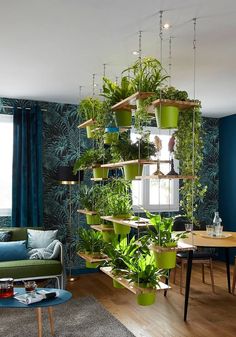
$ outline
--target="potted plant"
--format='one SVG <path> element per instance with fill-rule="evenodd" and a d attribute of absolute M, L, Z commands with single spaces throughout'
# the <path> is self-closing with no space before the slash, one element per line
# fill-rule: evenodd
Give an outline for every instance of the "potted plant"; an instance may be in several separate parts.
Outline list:
<path fill-rule="evenodd" d="M 157 124 L 160 128 L 165 129 L 178 128 L 178 121 L 180 108 L 179 107 L 176 103 L 175 101 L 190 101 L 188 98 L 188 93 L 185 91 L 181 91 L 173 87 L 166 87 L 162 89 L 160 90 L 162 91 L 157 92 L 155 96 L 155 99 L 167 100 L 174 101 L 167 104 L 161 104 L 157 107 L 155 109 L 156 120 Z"/>
<path fill-rule="evenodd" d="M 103 92 L 101 95 L 105 97 L 109 104 L 112 106 L 133 94 L 134 93 L 129 78 L 125 76 L 123 76 L 121 80 L 121 84 L 119 85 L 116 83 L 105 77 L 103 79 Z M 132 113 L 131 109 L 127 110 L 128 109 L 123 109 L 121 110 L 115 111 L 115 116 L 116 122 L 118 127 L 130 127 L 132 122 Z"/>
<path fill-rule="evenodd" d="M 80 196 L 79 194 L 80 202 L 80 206 L 81 208 L 86 210 L 87 211 L 97 212 L 100 199 L 99 194 L 100 196 L 100 190 L 98 185 L 94 185 L 90 187 L 86 186 L 88 185 L 82 185 L 80 189 Z M 100 215 L 95 213 L 96 214 L 86 214 L 86 220 L 88 225 L 93 225 L 100 224 L 101 220 Z"/>
<path fill-rule="evenodd" d="M 135 286 L 144 289 L 137 296 L 137 303 L 140 305 L 146 306 L 154 304 L 156 296 L 156 288 L 159 284 L 160 279 L 165 273 L 161 270 L 157 269 L 153 255 L 144 254 L 141 252 L 136 253 L 130 260 L 126 259 L 125 262 L 129 270 L 129 271 L 126 277 L 130 282 L 134 282 Z"/>
<path fill-rule="evenodd" d="M 80 228 L 78 232 L 79 236 L 79 241 L 77 247 L 78 251 L 82 253 L 84 253 L 90 256 L 95 259 L 103 259 L 107 257 L 104 253 L 105 248 L 106 244 L 105 243 L 102 239 L 102 234 L 99 232 L 92 230 L 87 230 L 83 228 Z M 101 262 L 95 263 L 91 263 L 88 261 L 86 261 L 86 267 L 89 268 L 97 268 L 100 263 Z"/>
<path fill-rule="evenodd" d="M 79 170 L 83 168 L 84 169 L 90 167 L 94 168 L 93 169 L 93 174 L 94 178 L 107 178 L 109 169 L 107 168 L 102 168 L 101 165 L 107 163 L 111 160 L 111 156 L 110 151 L 108 148 L 104 149 L 106 148 L 99 146 L 101 147 L 86 150 L 77 160 L 74 165 L 74 174 Z"/>
<path fill-rule="evenodd" d="M 130 188 L 130 183 L 122 178 L 112 180 L 109 184 L 106 185 L 106 207 L 104 211 L 107 215 L 111 215 L 115 218 L 120 219 L 127 219 L 131 217 L 132 213 L 132 200 Z M 122 224 L 120 224 L 114 221 L 113 224 L 115 234 L 126 235 L 130 233 L 130 227 Z"/>
<path fill-rule="evenodd" d="M 168 218 L 161 217 L 161 214 L 153 214 L 146 212 L 147 217 L 150 219 L 150 223 L 154 226 L 148 229 L 148 239 L 152 246 L 157 246 L 161 248 L 160 251 L 153 250 L 157 268 L 162 269 L 170 269 L 175 268 L 176 264 L 176 250 L 171 248 L 177 247 L 178 240 L 185 237 L 185 232 L 177 233 L 179 234 L 174 235 L 173 230 L 174 220 L 172 217 Z"/>
<path fill-rule="evenodd" d="M 148 134 L 143 134 L 140 139 L 133 143 L 130 138 L 128 133 L 123 133 L 118 142 L 111 147 L 111 154 L 114 161 L 129 161 L 139 159 L 149 160 L 151 156 L 155 155 L 156 150 L 154 144 L 148 141 Z M 137 176 L 142 175 L 143 168 L 143 164 L 137 163 L 130 163 L 123 166 L 124 170 L 125 180 L 133 180 Z"/>

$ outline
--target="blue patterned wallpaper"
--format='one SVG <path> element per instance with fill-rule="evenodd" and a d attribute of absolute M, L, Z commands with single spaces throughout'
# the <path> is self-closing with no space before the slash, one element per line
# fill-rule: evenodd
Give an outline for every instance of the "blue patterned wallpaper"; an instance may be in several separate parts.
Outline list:
<path fill-rule="evenodd" d="M 47 110 L 43 112 L 43 160 L 44 210 L 44 227 L 49 228 L 58 229 L 60 238 L 66 247 L 65 252 L 68 252 L 69 243 L 72 239 L 72 265 L 74 269 L 79 269 L 84 268 L 84 263 L 76 254 L 76 245 L 78 224 L 85 226 L 85 218 L 77 213 L 79 206 L 78 198 L 79 192 L 79 185 L 71 185 L 72 221 L 72 238 L 68 230 L 70 194 L 69 186 L 61 185 L 56 181 L 55 176 L 57 167 L 62 165 L 67 165 L 75 160 L 84 149 L 92 145 L 92 141 L 87 139 L 84 129 L 80 131 L 77 127 L 79 120 L 76 111 L 78 106 L 74 105 L 39 102 L 41 108 Z M 211 222 L 214 211 L 218 208 L 218 153 L 219 149 L 218 126 L 218 119 L 208 118 L 203 118 L 204 140 L 204 160 L 202 172 L 202 183 L 208 185 L 208 189 L 204 203 L 199 207 L 198 216 L 201 222 L 207 223 Z M 30 106 L 36 102 L 10 99 L 0 99 L 0 113 L 11 113 L 9 110 L 1 109 L 1 105 L 11 105 L 16 104 Z M 10 225 L 10 217 L 0 217 L 0 226 L 6 225 Z M 85 183 L 90 183 L 88 171 L 85 176 Z M 68 262 L 68 257 L 66 253 L 66 259 Z"/>

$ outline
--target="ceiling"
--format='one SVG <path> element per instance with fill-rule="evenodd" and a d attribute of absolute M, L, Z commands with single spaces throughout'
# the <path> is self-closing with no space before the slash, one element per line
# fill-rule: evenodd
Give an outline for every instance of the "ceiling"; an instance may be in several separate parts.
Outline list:
<path fill-rule="evenodd" d="M 217 117 L 236 113 L 236 69 L 235 65 L 236 53 L 235 35 L 236 31 L 236 0 L 144 0 L 39 0 L 0 0 L 1 15 L 0 26 L 1 45 L 0 58 L 0 97 L 22 98 L 67 103 L 78 103 L 80 90 L 82 85 L 82 97 L 92 93 L 92 74 L 95 73 L 96 91 L 99 93 L 103 71 L 103 64 L 106 63 L 106 75 L 114 80 L 120 75 L 122 70 L 135 61 L 136 57 L 131 52 L 138 49 L 138 31 L 142 29 L 142 55 L 160 57 L 159 24 L 159 10 L 164 10 L 162 22 L 168 22 L 173 28 L 164 31 L 163 54 L 163 64 L 168 69 L 168 41 L 170 33 L 174 38 L 172 44 L 172 85 L 187 91 L 193 97 L 193 18 L 197 17 L 196 97 L 202 101 L 203 115 Z"/>

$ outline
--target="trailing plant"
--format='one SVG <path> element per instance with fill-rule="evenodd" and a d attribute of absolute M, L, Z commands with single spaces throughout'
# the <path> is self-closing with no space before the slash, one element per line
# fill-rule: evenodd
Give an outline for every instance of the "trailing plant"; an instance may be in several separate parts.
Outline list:
<path fill-rule="evenodd" d="M 92 166 L 98 164 L 108 163 L 111 159 L 112 158 L 111 156 L 110 149 L 99 146 L 98 148 L 91 149 L 87 149 L 77 160 L 74 165 L 73 170 L 74 174 L 75 174 L 81 169 L 87 168 Z"/>
<path fill-rule="evenodd" d="M 155 155 L 156 150 L 154 144 L 148 141 L 149 134 L 143 134 L 141 138 L 132 144 L 129 133 L 122 133 L 117 143 L 112 145 L 111 150 L 111 154 L 114 162 L 121 161 L 125 161 L 139 159 L 148 159 L 152 156 Z"/>
<path fill-rule="evenodd" d="M 78 232 L 79 236 L 79 241 L 77 247 L 78 251 L 81 252 L 86 252 L 92 254 L 97 252 L 98 256 L 104 254 L 104 252 L 106 245 L 102 238 L 102 233 L 91 229 L 87 230 L 81 227 Z"/>
<path fill-rule="evenodd" d="M 146 211 L 146 215 L 150 220 L 150 222 L 153 226 L 150 228 L 148 228 L 148 234 L 146 238 L 148 242 L 164 247 L 176 246 L 179 239 L 182 238 L 186 237 L 186 236 L 185 232 L 183 232 L 173 235 L 173 230 L 174 220 L 172 217 L 168 218 L 163 217 L 162 218 L 160 214 L 152 214 Z"/>
<path fill-rule="evenodd" d="M 110 106 L 112 106 L 117 103 L 133 94 L 134 93 L 133 89 L 134 90 L 130 80 L 127 76 L 122 76 L 120 85 L 115 82 L 113 82 L 109 79 L 105 77 L 103 77 L 103 91 L 101 95 L 101 96 L 105 97 Z"/>
<path fill-rule="evenodd" d="M 97 211 L 99 208 L 101 198 L 101 187 L 98 185 L 95 184 L 90 187 L 89 187 L 86 185 L 82 185 L 80 189 L 79 199 L 80 201 L 80 206 L 82 209 L 86 209 L 92 211 Z"/>
<path fill-rule="evenodd" d="M 93 97 L 89 97 L 82 99 L 78 107 L 78 114 L 83 118 L 81 119 L 87 120 L 92 119 L 96 119 L 98 115 L 102 116 L 104 115 L 106 111 L 104 103 L 98 99 Z"/>
<path fill-rule="evenodd" d="M 204 197 L 207 190 L 207 186 L 203 186 L 200 181 L 200 176 L 199 176 L 202 164 L 203 158 L 202 124 L 202 121 L 200 107 L 188 110 L 183 113 L 180 113 L 179 118 L 178 129 L 174 134 L 176 145 L 174 153 L 175 153 L 175 158 L 179 160 L 179 167 L 181 175 L 190 175 L 195 176 L 195 180 L 184 180 L 180 188 L 180 194 L 181 196 L 180 205 L 185 215 L 192 223 L 197 224 L 195 216 L 198 207 L 201 202 L 203 202 Z"/>
<path fill-rule="evenodd" d="M 188 99 L 188 94 L 186 91 L 182 91 L 177 89 L 174 87 L 169 87 L 165 86 L 167 87 L 162 88 L 160 93 L 160 89 L 155 95 L 155 99 L 159 99 L 159 98 L 172 100 L 181 101 L 190 101 L 189 97 Z"/>

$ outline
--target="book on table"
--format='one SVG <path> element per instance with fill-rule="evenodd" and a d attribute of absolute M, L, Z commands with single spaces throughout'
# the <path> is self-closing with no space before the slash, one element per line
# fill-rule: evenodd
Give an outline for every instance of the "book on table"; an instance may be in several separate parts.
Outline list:
<path fill-rule="evenodd" d="M 38 292 L 32 293 L 16 294 L 14 297 L 15 299 L 24 304 L 28 304 L 27 305 L 39 302 L 43 300 L 51 299 L 55 298 L 59 296 L 59 292 L 58 291 L 54 291 L 40 290 Z"/>

